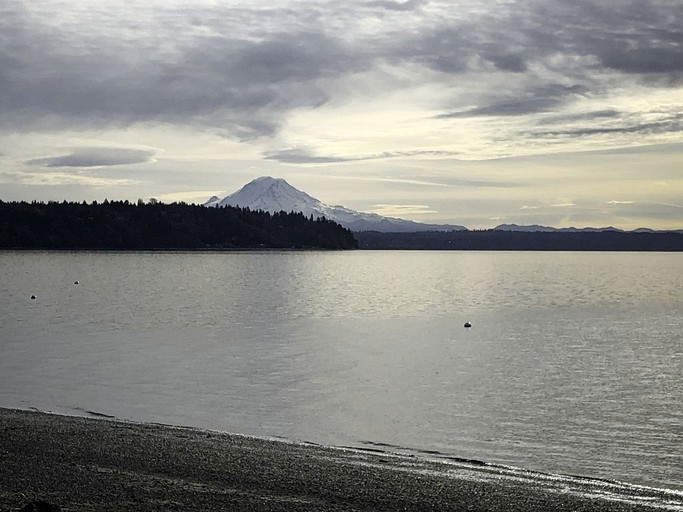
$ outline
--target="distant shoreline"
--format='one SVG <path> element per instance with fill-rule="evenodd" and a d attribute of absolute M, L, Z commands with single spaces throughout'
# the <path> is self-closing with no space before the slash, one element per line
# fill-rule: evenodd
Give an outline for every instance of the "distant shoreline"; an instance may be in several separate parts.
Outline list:
<path fill-rule="evenodd" d="M 480 464 L 448 464 L 395 454 L 301 444 L 189 428 L 76 417 L 0 408 L 0 450 L 3 454 L 0 475 L 0 510 L 17 510 L 30 500 L 45 500 L 59 505 L 64 510 L 201 510 L 298 511 L 430 510 L 509 511 L 564 511 L 585 510 L 608 511 L 683 510 L 683 493 L 583 478 L 507 470 Z"/>
<path fill-rule="evenodd" d="M 683 252 L 683 233 L 673 232 L 654 233 L 609 231 L 587 232 L 533 232 L 485 230 L 483 231 L 464 231 L 401 233 L 359 232 L 354 234 L 361 250 L 467 250 L 490 251 L 554 251 L 597 252 L 601 251 L 618 252 Z"/>
<path fill-rule="evenodd" d="M 236 207 L 211 208 L 180 203 L 132 204 L 126 201 L 106 201 L 100 204 L 70 203 L 0 202 L 0 249 L 160 251 L 192 250 L 198 251 L 291 250 L 446 250 L 511 251 L 624 251 L 683 252 L 683 231 L 654 232 L 646 230 L 623 231 L 608 228 L 604 230 L 552 231 L 509 229 L 391 232 L 369 231 L 352 231 L 324 217 L 316 218 L 292 211 L 273 213 Z"/>
<path fill-rule="evenodd" d="M 268 247 L 240 248 L 185 248 L 181 247 L 175 248 L 132 248 L 128 249 L 124 248 L 59 248 L 47 247 L 43 248 L 27 247 L 0 247 L 0 252 L 71 252 L 86 253 L 90 252 L 97 253 L 168 253 L 181 252 L 185 253 L 190 252 L 204 253 L 219 252 L 234 253 L 257 252 L 294 252 L 348 252 L 349 249 L 304 248 L 272 248 Z"/>
<path fill-rule="evenodd" d="M 211 208 L 181 203 L 132 204 L 127 201 L 107 201 L 103 203 L 13 202 L 5 203 L 0 200 L 0 248 L 100 249 L 140 250 L 162 248 L 214 249 L 286 248 L 354 249 L 358 244 L 350 231 L 331 221 L 306 217 L 302 213 L 286 212 L 271 213 L 236 207 Z"/>
<path fill-rule="evenodd" d="M 356 232 L 352 233 L 358 243 L 358 248 L 292 247 L 266 247 L 262 246 L 226 247 L 116 247 L 102 246 L 86 247 L 64 246 L 32 246 L 0 247 L 0 251 L 58 251 L 91 252 L 226 252 L 232 253 L 260 251 L 268 252 L 363 251 L 382 250 L 425 251 L 493 251 L 508 252 L 513 251 L 536 252 L 683 252 L 683 233 L 672 232 L 656 233 L 606 232 L 571 233 L 565 232 L 511 232 L 490 230 L 484 231 L 424 232 L 406 233 Z"/>
<path fill-rule="evenodd" d="M 508 252 L 512 251 L 533 252 L 683 252 L 683 233 L 673 232 L 651 233 L 617 232 L 525 232 L 487 230 L 483 231 L 423 232 L 405 233 L 357 232 L 352 233 L 358 243 L 358 247 L 354 249 L 345 248 L 303 247 L 266 247 L 262 246 L 242 247 L 96 247 L 53 246 L 33 247 L 22 246 L 10 247 L 0 247 L 0 251 L 59 251 L 92 252 L 249 252 L 257 251 L 274 252 L 354 251 L 390 250 L 415 251 L 493 251 Z"/>

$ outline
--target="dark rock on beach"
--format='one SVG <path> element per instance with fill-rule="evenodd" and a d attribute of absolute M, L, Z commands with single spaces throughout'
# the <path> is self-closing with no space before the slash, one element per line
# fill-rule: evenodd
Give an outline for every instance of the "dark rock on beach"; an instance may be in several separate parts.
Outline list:
<path fill-rule="evenodd" d="M 466 462 L 447 464 L 408 456 L 292 443 L 179 427 L 118 422 L 110 420 L 60 416 L 34 412 L 0 409 L 0 511 L 60 509 L 24 508 L 28 500 L 37 499 L 60 506 L 62 511 L 314 511 L 557 511 L 601 511 L 605 512 L 651 510 L 683 510 L 683 498 L 677 493 L 587 480 L 550 478 Z"/>
<path fill-rule="evenodd" d="M 20 512 L 61 512 L 61 508 L 57 505 L 48 502 L 37 500 L 38 501 L 33 501 L 27 504 L 22 508 L 21 508 Z"/>

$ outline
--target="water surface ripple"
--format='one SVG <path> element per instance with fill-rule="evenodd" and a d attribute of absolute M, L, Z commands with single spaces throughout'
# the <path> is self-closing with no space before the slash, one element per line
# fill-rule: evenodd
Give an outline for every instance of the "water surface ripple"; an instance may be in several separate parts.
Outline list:
<path fill-rule="evenodd" d="M 14 252 L 0 252 L 0 405 L 82 414 L 88 411 L 127 419 L 167 423 L 357 447 L 389 446 L 396 451 L 481 460 L 545 471 L 621 480 L 650 486 L 683 489 L 683 260 L 678 254 L 640 253 L 390 252 L 258 252 L 216 253 Z"/>

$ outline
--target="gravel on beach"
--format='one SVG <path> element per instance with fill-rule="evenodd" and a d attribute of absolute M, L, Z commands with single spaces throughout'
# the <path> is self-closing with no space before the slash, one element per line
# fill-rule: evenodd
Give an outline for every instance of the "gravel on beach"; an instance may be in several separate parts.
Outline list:
<path fill-rule="evenodd" d="M 58 505 L 62 511 L 150 511 L 155 510 L 212 511 L 431 511 L 606 511 L 683 510 L 683 494 L 578 478 L 560 478 L 467 462 L 442 463 L 405 455 L 295 443 L 187 428 L 57 415 L 0 408 L 0 511 L 18 511 L 30 501 L 41 500 Z"/>

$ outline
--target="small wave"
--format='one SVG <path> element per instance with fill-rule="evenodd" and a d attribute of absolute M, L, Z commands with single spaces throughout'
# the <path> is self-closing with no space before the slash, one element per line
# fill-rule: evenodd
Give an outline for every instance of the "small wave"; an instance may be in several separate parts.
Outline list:
<path fill-rule="evenodd" d="M 365 447 L 361 448 L 365 451 L 377 451 L 383 453 L 394 453 L 404 455 L 416 455 L 421 457 L 432 458 L 439 460 L 477 466 L 495 466 L 495 464 L 485 461 L 477 459 L 457 457 L 437 450 L 427 449 L 423 449 L 408 447 L 380 442 L 368 441 L 361 441 L 361 445 L 367 445 L 380 448 L 381 449 L 370 449 Z M 348 447 L 350 448 L 359 449 L 358 447 Z"/>
<path fill-rule="evenodd" d="M 683 512 L 683 491 L 672 489 L 652 487 L 604 478 L 581 475 L 547 473 L 529 469 L 475 459 L 459 457 L 436 450 L 411 448 L 387 443 L 368 441 L 360 441 L 361 447 L 341 447 L 366 452 L 378 452 L 386 455 L 419 457 L 419 459 L 440 462 L 454 469 L 473 470 L 477 472 L 468 474 L 470 478 L 486 480 L 493 478 L 504 478 L 541 486 L 552 492 L 567 493 L 600 498 L 632 505 L 647 505 L 652 508 L 679 512 Z"/>
<path fill-rule="evenodd" d="M 80 407 L 74 407 L 57 405 L 49 408 L 40 408 L 35 406 L 13 407 L 11 406 L 6 408 L 29 411 L 45 414 L 51 414 L 61 416 L 79 416 L 100 418 L 113 419 L 120 419 L 115 416 L 100 412 Z"/>
<path fill-rule="evenodd" d="M 96 411 L 94 411 L 87 409 L 79 407 L 73 407 L 72 409 L 79 412 L 84 413 L 89 416 L 104 418 L 111 419 L 117 419 L 116 416 L 111 415 Z"/>
<path fill-rule="evenodd" d="M 360 447 L 352 446 L 341 445 L 337 447 L 348 450 L 372 453 L 377 454 L 385 454 L 389 455 L 391 452 L 377 448 Z"/>

